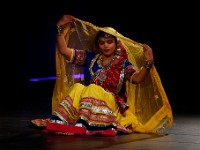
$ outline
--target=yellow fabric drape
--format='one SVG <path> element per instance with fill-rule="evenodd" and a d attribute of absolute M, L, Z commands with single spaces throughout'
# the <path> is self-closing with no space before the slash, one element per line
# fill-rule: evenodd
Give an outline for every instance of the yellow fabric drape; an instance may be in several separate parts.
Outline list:
<path fill-rule="evenodd" d="M 172 127 L 173 120 L 173 116 L 171 107 L 169 103 L 168 98 L 164 89 L 158 73 L 154 65 L 153 66 L 149 75 L 143 83 L 137 85 L 127 82 L 127 92 L 128 100 L 127 102 L 130 107 L 131 112 L 137 117 L 141 124 L 141 126 L 135 131 L 142 132 L 160 132 L 159 130 L 163 128 L 165 124 L 169 127 Z M 122 44 L 126 50 L 128 57 L 129 61 L 138 69 L 145 65 L 145 61 L 143 55 L 143 49 L 142 44 L 128 38 L 116 31 L 112 28 L 108 27 L 99 27 L 91 23 L 75 18 L 75 22 L 68 25 L 65 31 L 65 36 L 68 47 L 77 49 L 92 50 L 94 42 L 97 32 L 101 30 L 117 37 L 121 40 Z M 84 84 L 84 80 L 82 76 L 84 67 L 77 66 L 66 61 L 64 57 L 63 57 L 56 48 L 56 80 L 55 87 L 53 92 L 52 101 L 52 113 L 58 105 L 66 95 L 67 91 L 72 84 L 79 82 Z M 74 75 L 78 76 L 80 78 L 74 78 Z"/>

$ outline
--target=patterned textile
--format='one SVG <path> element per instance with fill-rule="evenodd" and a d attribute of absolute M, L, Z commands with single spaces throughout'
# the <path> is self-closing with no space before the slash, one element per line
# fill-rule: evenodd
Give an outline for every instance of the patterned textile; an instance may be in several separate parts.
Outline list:
<path fill-rule="evenodd" d="M 84 51 L 79 59 L 75 59 L 77 51 L 73 54 L 71 62 L 67 61 L 56 48 L 56 81 L 52 99 L 52 115 L 58 117 L 58 120 L 52 119 L 51 124 L 47 125 L 47 129 L 51 130 L 56 133 L 57 126 L 53 123 L 59 124 L 64 124 L 63 129 L 63 133 L 58 130 L 58 132 L 66 135 L 78 126 L 78 131 L 82 134 L 90 135 L 102 133 L 102 135 L 116 135 L 113 133 L 131 133 L 135 132 L 146 133 L 154 133 L 159 134 L 164 131 L 165 127 L 172 127 L 173 121 L 173 116 L 171 107 L 158 73 L 155 66 L 153 65 L 145 81 L 140 84 L 134 84 L 130 79 L 131 75 L 145 65 L 145 61 L 143 58 L 143 49 L 142 44 L 135 41 L 124 36 L 112 28 L 108 27 L 99 27 L 88 22 L 75 18 L 75 22 L 68 25 L 64 32 L 65 32 L 65 38 L 68 46 L 76 50 L 94 50 L 95 37 L 100 30 L 119 38 L 121 50 L 121 55 L 118 55 L 119 59 L 116 59 L 120 65 L 114 65 L 116 61 L 113 61 L 108 70 L 100 69 L 99 68 L 95 69 L 91 67 L 97 65 L 98 57 L 96 61 L 85 62 L 88 55 Z M 122 103 L 129 107 L 124 111 L 121 111 L 118 102 L 122 97 Z M 116 82 L 119 78 L 126 82 Z M 95 59 L 96 54 L 91 56 L 91 59 Z M 131 64 L 126 65 L 125 59 Z M 123 66 L 125 63 L 126 69 Z M 123 77 L 120 75 L 126 75 Z"/>

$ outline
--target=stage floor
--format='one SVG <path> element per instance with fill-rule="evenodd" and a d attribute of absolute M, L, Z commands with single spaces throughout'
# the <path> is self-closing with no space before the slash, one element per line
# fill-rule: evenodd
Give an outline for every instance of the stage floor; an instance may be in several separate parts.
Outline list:
<path fill-rule="evenodd" d="M 26 96 L 21 97 L 22 103 L 19 98 L 17 101 L 20 102 L 13 105 L 12 101 L 6 103 L 4 108 L 1 104 L 0 127 L 0 150 L 14 150 L 12 149 L 25 150 L 78 150 L 87 149 L 85 150 L 100 149 L 105 150 L 109 149 L 132 150 L 153 150 L 157 149 L 162 150 L 200 150 L 200 114 L 190 113 L 191 114 L 183 113 L 174 113 L 174 119 L 173 128 L 167 130 L 166 135 L 138 134 L 135 133 L 130 135 L 120 135 L 113 137 L 91 136 L 78 136 L 50 135 L 45 133 L 38 129 L 32 127 L 30 123 L 30 119 L 42 118 L 50 116 L 51 112 L 51 88 L 46 87 L 46 90 L 40 92 L 34 93 L 38 90 L 36 85 L 35 89 L 33 88 L 28 92 L 24 92 Z M 40 89 L 44 89 L 43 85 Z"/>

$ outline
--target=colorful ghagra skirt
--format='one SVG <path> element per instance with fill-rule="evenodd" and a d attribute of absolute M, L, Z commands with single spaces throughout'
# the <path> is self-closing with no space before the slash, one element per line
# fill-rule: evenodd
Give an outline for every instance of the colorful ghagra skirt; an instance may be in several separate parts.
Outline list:
<path fill-rule="evenodd" d="M 99 134 L 109 136 L 120 134 L 127 134 L 132 133 L 135 128 L 139 126 L 139 122 L 133 113 L 128 110 L 126 110 L 124 114 L 120 113 L 118 106 L 112 93 L 106 91 L 101 87 L 97 85 L 93 84 L 86 86 L 79 83 L 75 83 L 68 91 L 67 95 L 58 106 L 54 111 L 51 117 L 47 119 L 38 119 L 32 120 L 32 123 L 38 126 L 45 126 L 45 130 L 51 133 L 61 134 L 68 135 L 73 135 L 77 134 L 82 135 L 90 135 Z"/>

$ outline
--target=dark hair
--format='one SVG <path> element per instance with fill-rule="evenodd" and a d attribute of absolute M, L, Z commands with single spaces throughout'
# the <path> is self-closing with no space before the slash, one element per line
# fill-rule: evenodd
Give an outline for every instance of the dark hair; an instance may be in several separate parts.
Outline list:
<path fill-rule="evenodd" d="M 99 31 L 96 36 L 95 43 L 95 45 L 98 49 L 98 43 L 99 45 L 98 41 L 99 43 L 99 38 L 102 37 L 106 38 L 111 37 L 115 39 L 116 46 L 117 44 L 117 38 L 114 36 L 103 31 Z"/>

